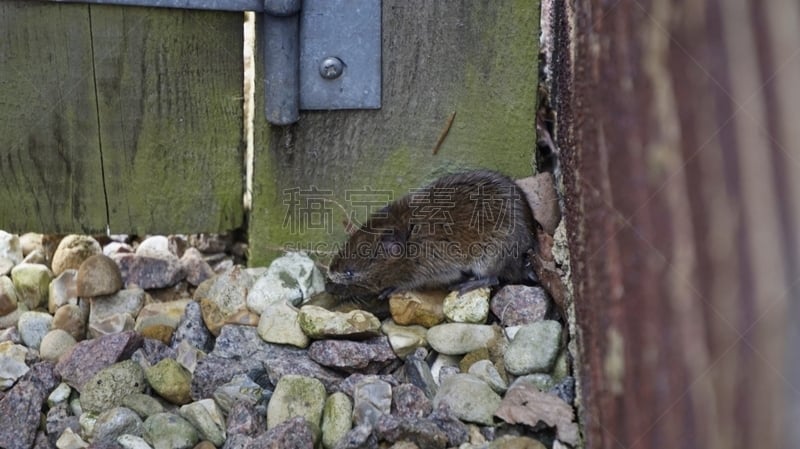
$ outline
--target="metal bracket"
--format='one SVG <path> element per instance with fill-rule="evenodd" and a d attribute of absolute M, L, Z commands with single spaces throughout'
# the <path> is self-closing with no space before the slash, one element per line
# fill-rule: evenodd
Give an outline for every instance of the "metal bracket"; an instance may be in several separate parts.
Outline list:
<path fill-rule="evenodd" d="M 253 11 L 262 13 L 266 98 L 266 117 L 271 124 L 288 125 L 299 120 L 299 110 L 376 109 L 381 108 L 381 0 L 48 0 L 55 2 L 85 3 L 233 11 Z"/>

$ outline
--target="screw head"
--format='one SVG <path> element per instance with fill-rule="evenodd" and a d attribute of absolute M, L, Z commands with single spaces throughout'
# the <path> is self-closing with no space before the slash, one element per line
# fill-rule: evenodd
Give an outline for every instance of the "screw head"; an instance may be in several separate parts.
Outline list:
<path fill-rule="evenodd" d="M 320 64 L 319 70 L 322 77 L 330 80 L 338 78 L 342 73 L 344 68 L 344 64 L 339 58 L 335 57 L 326 57 Z"/>

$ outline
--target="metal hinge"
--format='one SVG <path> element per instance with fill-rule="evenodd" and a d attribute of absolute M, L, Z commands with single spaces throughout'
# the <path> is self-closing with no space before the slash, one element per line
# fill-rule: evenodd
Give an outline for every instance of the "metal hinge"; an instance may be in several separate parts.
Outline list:
<path fill-rule="evenodd" d="M 288 125 L 299 120 L 299 110 L 376 109 L 381 108 L 381 0 L 49 0 L 57 2 L 85 3 L 233 11 L 253 11 L 261 13 L 264 48 L 266 107 L 266 118 L 271 124 Z"/>

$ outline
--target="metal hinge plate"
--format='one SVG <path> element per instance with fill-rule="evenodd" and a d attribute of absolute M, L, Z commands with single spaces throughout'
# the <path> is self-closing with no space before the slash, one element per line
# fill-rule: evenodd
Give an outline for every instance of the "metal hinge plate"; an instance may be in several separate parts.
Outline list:
<path fill-rule="evenodd" d="M 381 4 L 379 0 L 304 0 L 301 13 L 300 36 L 300 108 L 313 110 L 336 109 L 375 109 L 381 107 Z M 340 75 L 336 76 L 338 60 L 341 64 Z"/>
<path fill-rule="evenodd" d="M 293 123 L 299 119 L 299 110 L 376 109 L 381 108 L 381 0 L 48 0 L 58 2 L 85 3 L 233 11 L 253 11 L 262 13 L 265 54 L 266 112 L 268 122 L 281 125 Z"/>

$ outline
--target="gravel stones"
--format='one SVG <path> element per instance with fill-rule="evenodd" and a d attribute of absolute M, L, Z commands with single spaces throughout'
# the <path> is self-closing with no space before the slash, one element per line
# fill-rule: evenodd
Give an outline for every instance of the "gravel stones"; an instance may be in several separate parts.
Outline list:
<path fill-rule="evenodd" d="M 559 352 L 562 327 L 558 322 L 549 320 L 532 323 L 521 327 L 512 340 L 504 356 L 506 368 L 511 374 L 521 375 L 539 372 L 547 372 L 553 365 Z"/>
<path fill-rule="evenodd" d="M 265 307 L 261 315 L 258 327 L 258 334 L 264 340 L 271 343 L 283 344 L 287 344 L 301 348 L 305 348 L 309 345 L 310 341 L 309 337 L 304 333 L 299 323 L 299 315 L 298 310 L 286 302 L 281 301 L 277 303 L 271 304 Z"/>
<path fill-rule="evenodd" d="M 520 285 L 507 285 L 502 288 L 492 297 L 491 304 L 491 310 L 500 320 L 503 325 L 508 326 L 516 326 L 528 324 L 543 320 L 549 309 L 550 301 L 545 291 L 540 287 L 536 287 Z"/>
<path fill-rule="evenodd" d="M 494 425 L 493 415 L 501 403 L 501 397 L 496 393 L 483 381 L 477 377 L 469 374 L 456 374 L 443 381 L 433 401 L 434 408 L 443 404 L 449 407 L 456 417 L 464 421 L 487 425 Z"/>
<path fill-rule="evenodd" d="M 324 447 L 328 449 L 335 447 L 336 443 L 343 438 L 352 426 L 352 415 L 353 407 L 351 399 L 345 394 L 340 392 L 335 392 L 326 399 L 322 417 L 322 442 Z"/>
<path fill-rule="evenodd" d="M 27 350 L 24 346 L 15 344 L 10 341 L 0 343 L 0 391 L 8 389 L 21 377 L 29 371 L 26 361 Z"/>
<path fill-rule="evenodd" d="M 90 340 L 81 341 L 76 345 L 61 358 L 56 366 L 56 370 L 67 384 L 81 392 L 84 384 L 102 369 L 118 361 L 128 357 L 141 346 L 143 338 L 133 332 L 124 332 L 119 334 L 110 335 Z"/>
<path fill-rule="evenodd" d="M 18 301 L 24 304 L 28 310 L 32 310 L 46 306 L 48 301 L 49 285 L 53 278 L 53 274 L 47 266 L 38 264 L 24 263 L 20 263 L 11 270 L 11 276 L 17 295 Z"/>
<path fill-rule="evenodd" d="M 41 341 L 39 350 L 41 358 L 52 362 L 57 362 L 60 357 L 75 345 L 77 344 L 75 338 L 67 332 L 61 329 L 52 329 L 45 335 Z"/>
<path fill-rule="evenodd" d="M 139 436 L 143 433 L 143 423 L 141 418 L 133 411 L 124 407 L 116 407 L 105 411 L 99 415 L 95 423 L 93 435 L 93 444 L 100 443 L 112 443 L 116 442 L 117 438 L 124 434 Z"/>
<path fill-rule="evenodd" d="M 143 392 L 146 386 L 144 372 L 136 362 L 129 360 L 114 364 L 103 369 L 86 382 L 81 393 L 81 406 L 85 411 L 99 413 L 122 404 L 123 399 L 130 394 Z"/>
<path fill-rule="evenodd" d="M 296 375 L 285 375 L 277 384 L 267 409 L 267 428 L 272 429 L 293 417 L 302 417 L 314 428 L 314 434 L 319 435 L 322 414 L 327 396 L 325 389 L 321 382 L 315 379 Z"/>
<path fill-rule="evenodd" d="M 77 270 L 71 269 L 67 269 L 60 274 L 50 283 L 49 287 L 48 310 L 51 314 L 56 312 L 56 310 L 64 305 L 69 304 L 78 305 L 77 284 Z"/>
<path fill-rule="evenodd" d="M 487 288 L 480 288 L 461 294 L 456 291 L 452 292 L 445 297 L 443 304 L 443 313 L 451 322 L 481 324 L 486 321 L 489 311 L 489 300 L 490 290 Z"/>
<path fill-rule="evenodd" d="M 185 405 L 180 408 L 180 415 L 192 424 L 198 430 L 200 437 L 211 442 L 214 446 L 218 447 L 223 445 L 226 439 L 225 420 L 222 411 L 213 399 L 205 399 Z"/>
<path fill-rule="evenodd" d="M 443 310 L 443 303 L 444 299 L 449 293 L 445 291 L 431 291 L 427 292 L 399 292 L 390 296 L 389 300 L 390 312 L 394 321 L 400 325 L 419 325 L 429 328 L 444 321 L 445 317 Z"/>
<path fill-rule="evenodd" d="M 559 323 L 544 321 L 550 300 L 539 287 L 507 286 L 490 299 L 487 288 L 462 294 L 442 292 L 400 293 L 383 303 L 395 317 L 381 322 L 372 314 L 359 310 L 335 312 L 300 303 L 323 288 L 321 275 L 313 261 L 303 254 L 287 254 L 267 268 L 248 269 L 186 246 L 189 239 L 179 236 L 149 238 L 137 245 L 112 242 L 103 250 L 108 256 L 87 254 L 78 266 L 63 269 L 54 280 L 44 264 L 17 262 L 14 275 L 32 268 L 50 282 L 39 284 L 23 302 L 13 276 L 0 276 L 0 327 L 0 351 L 0 447 L 13 446 L 17 440 L 36 447 L 157 448 L 161 447 L 234 448 L 258 447 L 393 448 L 495 447 L 536 444 L 534 440 L 499 440 L 498 434 L 531 432 L 531 417 L 521 419 L 498 432 L 496 411 L 514 376 L 505 366 L 514 360 L 536 373 L 517 381 L 556 401 L 536 413 L 560 412 L 574 399 L 575 385 L 568 357 L 561 347 Z M 542 368 L 535 368 L 506 348 L 516 345 L 526 358 L 539 353 Z M 570 421 L 546 421 L 565 439 L 571 439 Z M 164 282 L 193 277 L 158 289 L 142 287 L 158 275 Z M 163 264 L 180 266 L 172 273 L 155 273 Z M 8 426 L 12 408 L 25 410 Z M 510 344 L 505 337 L 517 329 L 508 326 L 522 326 Z M 59 394 L 47 396 L 60 380 Z M 211 264 L 224 269 L 212 277 Z M 542 328 L 528 336 L 528 326 Z M 41 412 L 46 413 L 45 425 L 40 427 Z M 34 246 L 33 256 L 46 250 Z M 39 308 L 29 312 L 27 301 Z M 130 286 L 121 290 L 120 278 Z M 138 264 L 150 264 L 137 273 Z"/>
<path fill-rule="evenodd" d="M 146 369 L 144 373 L 148 383 L 159 395 L 174 404 L 180 405 L 189 403 L 192 399 L 190 393 L 192 375 L 175 360 L 171 358 L 164 358 L 154 365 Z"/>
<path fill-rule="evenodd" d="M 360 310 L 354 310 L 346 313 L 329 311 L 317 306 L 308 305 L 301 308 L 298 319 L 304 333 L 313 339 L 336 338 L 365 338 L 379 336 L 381 323 L 375 316 L 368 312 Z"/>
<path fill-rule="evenodd" d="M 96 254 L 86 259 L 80 266 L 77 273 L 76 282 L 76 290 L 79 297 L 92 297 L 104 295 L 109 295 L 115 293 L 121 289 L 123 284 L 120 270 L 116 263 L 110 258 L 102 254 Z"/>
<path fill-rule="evenodd" d="M 389 344 L 387 337 L 383 336 L 361 341 L 335 340 L 321 340 L 313 342 L 310 346 L 308 353 L 310 358 L 321 365 L 342 370 L 348 372 L 359 372 L 373 374 L 380 371 L 397 358 Z"/>
<path fill-rule="evenodd" d="M 459 355 L 468 353 L 483 348 L 487 348 L 492 345 L 495 339 L 502 338 L 502 332 L 496 327 L 489 325 L 458 323 L 446 323 L 430 328 L 427 333 L 427 341 L 437 352 L 449 355 Z"/>
<path fill-rule="evenodd" d="M 0 276 L 8 274 L 14 266 L 22 262 L 23 258 L 23 252 L 20 240 L 16 235 L 0 230 Z"/>
<path fill-rule="evenodd" d="M 56 276 L 68 269 L 73 269 L 78 270 L 83 261 L 96 254 L 101 254 L 102 250 L 100 244 L 91 236 L 73 234 L 65 237 L 59 242 L 52 259 L 52 266 L 53 272 Z"/>
<path fill-rule="evenodd" d="M 313 295 L 324 291 L 324 277 L 317 268 L 313 260 L 303 253 L 289 253 L 272 261 L 265 274 L 258 278 L 247 296 L 247 307 L 255 313 L 262 314 L 268 306 L 280 303 L 287 303 L 298 306 L 303 299 L 308 299 Z"/>
<path fill-rule="evenodd" d="M 0 276 L 0 316 L 6 315 L 16 310 L 17 309 L 18 299 L 13 282 L 8 276 Z"/>
<path fill-rule="evenodd" d="M 44 337 L 50 330 L 53 318 L 50 314 L 42 312 L 28 311 L 21 314 L 17 324 L 21 339 L 26 346 L 38 350 L 41 342 Z"/>
<path fill-rule="evenodd" d="M 197 431 L 192 424 L 177 414 L 164 412 L 166 413 L 158 413 L 147 418 L 143 424 L 143 437 L 148 442 L 156 449 L 192 448 L 199 440 L 199 436 Z"/>
<path fill-rule="evenodd" d="M 0 447 L 8 449 L 27 449 L 31 447 L 37 437 L 37 430 L 41 421 L 41 410 L 43 402 L 58 383 L 58 379 L 53 370 L 53 365 L 45 362 L 37 364 L 10 389 L 0 398 Z"/>

